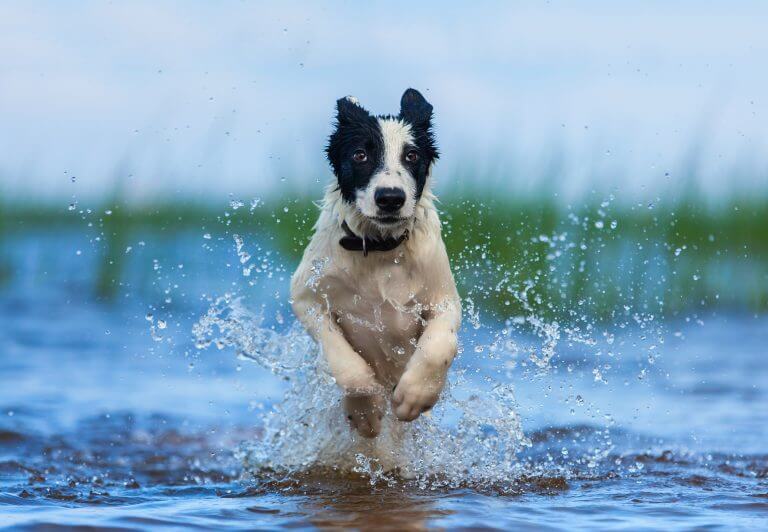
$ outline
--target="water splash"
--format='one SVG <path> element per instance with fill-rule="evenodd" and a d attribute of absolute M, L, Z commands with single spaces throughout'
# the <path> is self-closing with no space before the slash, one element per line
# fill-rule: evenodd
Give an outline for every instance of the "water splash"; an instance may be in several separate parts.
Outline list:
<path fill-rule="evenodd" d="M 341 407 L 342 395 L 312 340 L 296 322 L 282 332 L 264 326 L 263 316 L 248 311 L 241 298 L 228 295 L 215 300 L 193 329 L 197 347 L 202 350 L 213 344 L 219 349 L 232 348 L 240 358 L 256 362 L 287 382 L 287 389 L 281 401 L 259 419 L 261 438 L 243 445 L 239 454 L 249 472 L 256 475 L 268 471 L 288 473 L 324 468 L 368 474 L 373 483 L 390 483 L 396 478 L 413 480 L 431 486 L 489 485 L 507 482 L 519 476 L 522 466 L 516 458 L 517 452 L 531 444 L 523 433 L 514 395 L 514 387 L 509 383 L 487 380 L 477 384 L 467 376 L 468 370 L 459 364 L 451 374 L 441 400 L 432 412 L 411 423 L 397 422 L 388 406 L 380 435 L 374 440 L 363 439 L 349 429 Z M 550 338 L 545 349 L 553 348 L 557 338 Z M 489 351 L 489 356 L 499 356 L 499 350 Z"/>
<path fill-rule="evenodd" d="M 584 453 L 563 455 L 560 448 L 537 458 L 524 457 L 532 442 L 524 433 L 512 382 L 520 377 L 536 379 L 552 372 L 561 345 L 584 347 L 583 360 L 566 362 L 567 373 L 583 362 L 599 384 L 609 384 L 613 362 L 619 357 L 625 340 L 616 342 L 616 331 L 634 327 L 641 335 L 629 341 L 633 350 L 644 343 L 664 342 L 653 315 L 635 312 L 627 305 L 613 313 L 612 330 L 589 318 L 589 301 L 574 302 L 574 310 L 565 308 L 560 321 L 545 318 L 536 310 L 545 308 L 539 278 L 520 279 L 516 271 L 502 271 L 501 281 L 489 285 L 483 271 L 501 271 L 487 253 L 487 247 L 480 244 L 462 256 L 457 275 L 473 270 L 477 283 L 463 301 L 465 325 L 458 356 L 441 399 L 433 411 L 411 423 L 397 422 L 388 404 L 380 435 L 374 440 L 363 439 L 350 429 L 342 410 L 342 396 L 315 343 L 296 322 L 286 327 L 269 326 L 263 314 L 248 310 L 245 298 L 232 293 L 211 301 L 210 308 L 193 328 L 197 348 L 232 349 L 240 359 L 256 362 L 287 383 L 283 398 L 258 418 L 258 439 L 243 444 L 238 452 L 248 474 L 261 479 L 265 475 L 294 476 L 322 470 L 365 475 L 372 484 L 389 484 L 407 480 L 425 488 L 470 486 L 474 488 L 512 486 L 523 476 L 542 475 L 568 477 L 570 464 L 583 464 L 590 471 L 609 457 L 612 447 L 610 414 L 599 414 L 604 426 Z M 568 257 L 580 245 L 565 232 L 542 235 L 535 241 L 546 244 L 545 257 L 553 272 L 561 263 L 574 270 L 585 265 Z M 519 310 L 505 320 L 483 319 L 477 302 L 491 292 L 506 294 Z M 275 258 L 257 246 L 254 256 L 247 254 L 242 236 L 234 235 L 236 253 L 242 264 L 261 262 L 255 273 L 259 277 Z M 313 263 L 309 284 L 315 284 L 327 262 L 320 260 Z M 584 405 L 583 397 L 568 394 L 575 403 Z M 275 321 L 281 326 L 285 323 L 282 314 Z M 586 224 L 586 220 L 575 219 L 575 223 Z M 596 243 L 580 241 L 581 246 Z M 255 286 L 252 276 L 247 285 Z"/>

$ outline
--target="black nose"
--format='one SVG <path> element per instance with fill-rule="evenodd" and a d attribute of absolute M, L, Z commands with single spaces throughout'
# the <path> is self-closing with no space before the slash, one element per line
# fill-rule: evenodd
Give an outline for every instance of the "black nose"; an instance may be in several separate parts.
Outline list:
<path fill-rule="evenodd" d="M 374 195 L 374 199 L 377 206 L 383 211 L 393 213 L 402 207 L 405 202 L 406 197 L 404 189 L 388 187 L 390 188 L 377 188 Z"/>

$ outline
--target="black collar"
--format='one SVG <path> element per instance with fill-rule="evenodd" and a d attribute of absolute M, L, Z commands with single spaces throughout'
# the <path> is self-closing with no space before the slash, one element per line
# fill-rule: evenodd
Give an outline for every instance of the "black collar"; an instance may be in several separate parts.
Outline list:
<path fill-rule="evenodd" d="M 339 240 L 339 244 L 345 249 L 351 251 L 362 251 L 364 256 L 367 256 L 369 251 L 389 251 L 394 249 L 399 246 L 402 242 L 408 239 L 408 229 L 402 235 L 397 238 L 389 238 L 381 240 L 374 240 L 367 237 L 362 238 L 353 233 L 345 221 L 343 221 L 341 227 L 345 231 L 346 235 Z"/>

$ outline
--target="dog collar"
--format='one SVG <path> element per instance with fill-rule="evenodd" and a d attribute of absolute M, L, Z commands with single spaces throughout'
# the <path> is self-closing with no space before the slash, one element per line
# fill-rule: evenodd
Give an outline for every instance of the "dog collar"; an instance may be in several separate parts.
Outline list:
<path fill-rule="evenodd" d="M 409 237 L 407 228 L 404 233 L 398 238 L 390 238 L 379 240 L 369 239 L 368 237 L 362 238 L 356 235 L 349 227 L 345 220 L 340 227 L 345 231 L 346 235 L 339 240 L 339 244 L 345 249 L 351 251 L 362 251 L 364 256 L 367 256 L 370 251 L 389 251 L 395 249 L 404 241 Z"/>

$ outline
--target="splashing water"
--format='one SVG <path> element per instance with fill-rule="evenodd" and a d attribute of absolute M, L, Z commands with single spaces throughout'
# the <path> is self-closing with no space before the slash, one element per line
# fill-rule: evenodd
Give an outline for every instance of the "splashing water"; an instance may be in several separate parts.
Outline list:
<path fill-rule="evenodd" d="M 264 327 L 262 318 L 246 309 L 240 298 L 226 296 L 216 300 L 205 315 L 194 327 L 197 346 L 202 349 L 213 343 L 220 349 L 232 347 L 239 357 L 256 362 L 290 383 L 283 400 L 264 416 L 262 439 L 244 445 L 239 454 L 253 474 L 268 470 L 284 473 L 300 472 L 313 468 L 328 468 L 365 473 L 374 481 L 393 482 L 392 471 L 397 470 L 399 476 L 432 485 L 500 484 L 520 473 L 515 454 L 529 443 L 523 433 L 516 410 L 513 386 L 499 382 L 477 389 L 465 375 L 466 369 L 451 372 L 449 382 L 440 401 L 431 414 L 423 416 L 413 423 L 400 423 L 388 411 L 380 434 L 374 441 L 361 438 L 351 431 L 341 410 L 342 394 L 327 369 L 316 345 L 297 322 L 282 332 Z"/>
<path fill-rule="evenodd" d="M 525 352 L 537 372 L 547 372 L 561 336 L 561 330 L 557 323 L 549 323 L 533 314 L 510 322 L 486 345 L 476 344 L 471 365 L 462 364 L 461 348 L 440 401 L 432 412 L 411 423 L 398 422 L 389 409 L 386 413 L 381 434 L 374 440 L 363 439 L 349 428 L 341 408 L 342 394 L 328 370 L 317 346 L 296 321 L 282 332 L 264 325 L 263 315 L 248 311 L 240 297 L 227 295 L 214 301 L 193 329 L 198 349 L 204 349 L 213 343 L 219 349 L 232 348 L 239 358 L 257 363 L 288 383 L 284 398 L 259 420 L 260 438 L 243 444 L 238 454 L 250 476 L 261 479 L 266 475 L 292 475 L 329 470 L 355 472 L 369 477 L 372 484 L 411 481 L 424 488 L 451 488 L 467 486 L 505 490 L 525 475 L 563 475 L 568 469 L 551 461 L 520 461 L 517 454 L 531 445 L 522 428 L 510 375 Z M 589 457 L 574 458 L 595 464 L 611 450 L 609 438 L 597 443 Z M 496 367 L 494 374 L 477 379 L 477 368 L 484 365 Z M 537 342 L 525 342 L 521 330 L 531 330 Z M 574 333 L 569 334 L 569 340 L 595 344 Z"/>
<path fill-rule="evenodd" d="M 615 343 L 616 333 L 588 320 L 586 312 L 566 309 L 569 324 L 541 317 L 535 308 L 543 306 L 536 279 L 519 279 L 514 272 L 505 271 L 493 289 L 514 300 L 519 312 L 503 321 L 503 327 L 494 318 L 485 325 L 473 295 L 482 299 L 487 292 L 482 270 L 499 272 L 485 246 L 480 246 L 454 264 L 459 276 L 471 270 L 477 282 L 463 301 L 466 333 L 461 340 L 458 354 L 437 407 L 410 424 L 397 421 L 388 404 L 380 435 L 372 440 L 362 438 L 349 428 L 341 406 L 343 397 L 315 343 L 297 322 L 279 329 L 267 324 L 263 314 L 248 310 L 245 296 L 234 293 L 212 300 L 209 309 L 193 328 L 196 346 L 202 350 L 213 344 L 219 349 L 232 349 L 239 358 L 257 363 L 288 384 L 283 398 L 257 420 L 259 439 L 242 444 L 238 454 L 248 474 L 258 479 L 268 475 L 300 475 L 318 471 L 354 472 L 369 477 L 372 484 L 410 481 L 427 488 L 469 486 L 504 490 L 526 475 L 569 475 L 569 464 L 585 464 L 589 470 L 597 468 L 613 448 L 609 428 L 612 422 L 610 414 L 600 415 L 607 427 L 594 433 L 595 439 L 579 457 L 573 452 L 556 457 L 523 457 L 531 443 L 523 430 L 512 382 L 521 376 L 535 380 L 550 373 L 560 345 L 582 347 L 591 352 L 581 361 L 589 365 L 596 384 L 608 384 L 613 364 L 622 349 Z M 640 337 L 629 340 L 632 350 L 644 342 L 663 343 L 663 335 L 652 314 L 636 313 L 628 305 L 613 315 L 612 326 L 623 330 L 631 326 L 640 331 Z M 583 263 L 568 259 L 569 253 L 593 242 L 570 243 L 566 232 L 541 235 L 537 241 L 546 243 L 546 259 L 554 272 L 557 261 L 583 273 Z M 234 233 L 235 251 L 241 264 L 261 261 L 265 272 L 274 257 L 248 255 L 243 237 Z M 318 259 L 313 265 L 309 283 L 316 283 L 327 261 Z M 641 367 L 639 375 L 647 374 L 648 367 Z M 573 223 L 587 223 L 574 217 Z M 367 325 L 376 333 L 375 323 Z M 565 368 L 573 372 L 573 362 Z M 281 314 L 277 324 L 285 323 Z M 247 282 L 254 287 L 253 276 Z"/>

